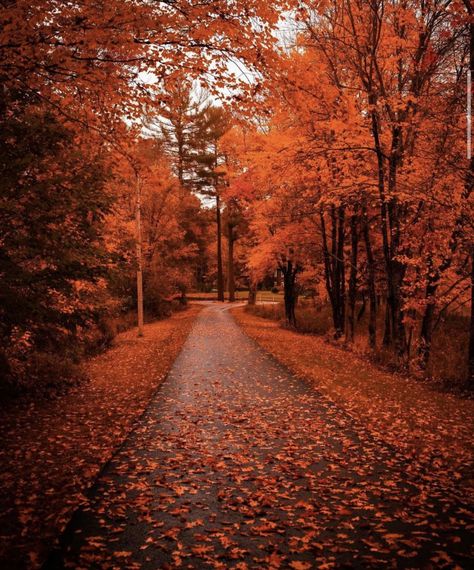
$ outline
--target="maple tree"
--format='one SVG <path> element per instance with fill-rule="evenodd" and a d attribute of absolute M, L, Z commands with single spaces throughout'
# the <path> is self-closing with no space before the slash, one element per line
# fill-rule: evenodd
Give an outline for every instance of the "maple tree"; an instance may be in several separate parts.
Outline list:
<path fill-rule="evenodd" d="M 106 178 L 122 176 L 121 163 L 130 161 L 130 151 L 140 134 L 140 123 L 145 109 L 170 107 L 178 94 L 167 88 L 185 74 L 188 83 L 197 78 L 214 94 L 224 81 L 229 87 L 245 91 L 251 87 L 240 79 L 229 62 L 245 61 L 247 68 L 255 68 L 273 42 L 271 31 L 277 22 L 280 5 L 268 6 L 251 0 L 238 4 L 217 0 L 205 6 L 197 2 L 151 2 L 66 3 L 48 0 L 33 3 L 21 0 L 0 5 L 1 44 L 0 51 L 1 111 L 5 150 L 2 192 L 3 228 L 10 237 L 2 243 L 2 280 L 5 284 L 2 305 L 2 344 L 10 349 L 1 353 L 3 373 L 15 384 L 17 363 L 36 350 L 43 341 L 53 350 L 49 337 L 61 338 L 89 336 L 88 327 L 99 325 L 100 314 L 109 311 L 115 302 L 98 268 L 117 284 L 114 256 L 132 263 L 133 237 L 131 233 L 120 244 L 121 252 L 110 246 L 104 220 L 117 197 Z M 174 284 L 183 291 L 190 284 L 194 254 L 185 255 L 190 270 L 183 271 L 183 261 L 171 260 L 174 244 L 161 236 L 161 254 L 167 253 L 167 268 L 174 264 Z M 192 197 L 183 194 L 178 184 L 168 183 L 173 189 L 171 200 L 191 216 L 201 208 Z M 15 228 L 35 229 L 37 251 L 47 235 L 57 244 L 40 252 L 25 248 L 21 230 L 14 239 Z M 206 247 L 188 220 L 174 221 L 183 229 L 176 232 L 175 242 L 185 236 L 185 249 L 192 250 L 191 241 L 197 239 L 202 254 Z M 20 290 L 35 301 L 20 308 L 12 301 Z M 47 199 L 50 216 L 31 218 L 35 202 L 46 208 Z M 47 266 L 53 266 L 58 279 L 47 284 Z M 114 290 L 129 297 L 130 282 Z M 15 204 L 19 188 L 23 194 L 19 209 Z M 19 142 L 25 132 L 28 153 Z M 148 247 L 146 263 L 153 266 L 152 255 Z M 168 284 L 157 282 L 166 297 Z M 95 181 L 90 184 L 85 174 L 88 168 Z M 42 202 L 41 187 L 50 189 Z M 107 225 L 114 226 L 114 215 L 107 217 Z M 177 175 L 183 187 L 183 165 Z M 41 282 L 31 275 L 42 272 Z M 25 370 L 17 377 L 28 377 Z"/>
<path fill-rule="evenodd" d="M 249 130 L 256 144 L 235 150 L 243 159 L 242 173 L 251 171 L 259 191 L 248 197 L 253 206 L 248 210 L 260 236 L 254 247 L 254 264 L 260 264 L 263 272 L 272 270 L 290 251 L 298 258 L 301 285 L 311 273 L 313 284 L 323 281 L 333 317 L 334 337 L 354 341 L 357 321 L 369 302 L 368 341 L 373 350 L 382 345 L 393 352 L 400 366 L 409 366 L 412 361 L 424 369 L 429 361 L 433 332 L 443 315 L 469 302 L 470 263 L 469 245 L 472 241 L 472 200 L 462 131 L 465 100 L 465 73 L 469 63 L 466 38 L 467 22 L 462 6 L 441 2 L 417 10 L 416 3 L 388 5 L 384 2 L 310 3 L 300 4 L 293 36 L 294 48 L 286 47 L 274 61 L 265 90 L 264 127 L 250 123 Z M 290 303 L 286 316 L 288 323 L 296 324 Z M 272 249 L 274 262 L 269 264 L 268 249 Z M 362 296 L 364 306 L 356 314 Z M 382 324 L 378 315 L 386 313 Z M 287 289 L 294 287 L 290 278 Z"/>
<path fill-rule="evenodd" d="M 179 180 L 173 177 L 170 166 L 159 143 L 152 139 L 145 139 L 138 144 L 138 151 L 141 162 L 140 177 L 142 193 L 143 256 L 144 262 L 145 300 L 152 314 L 160 311 L 153 311 L 152 304 L 164 298 L 169 298 L 179 293 L 182 299 L 193 283 L 200 246 L 199 239 L 206 221 L 202 220 L 203 214 L 200 201 L 187 188 L 180 185 Z M 130 203 L 129 183 L 124 188 L 126 202 Z M 130 216 L 134 208 L 129 206 Z"/>

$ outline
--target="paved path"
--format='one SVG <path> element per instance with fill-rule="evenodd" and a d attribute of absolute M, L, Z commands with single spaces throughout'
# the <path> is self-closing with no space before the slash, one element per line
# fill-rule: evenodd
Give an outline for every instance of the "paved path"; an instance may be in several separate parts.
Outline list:
<path fill-rule="evenodd" d="M 53 553 L 45 568 L 121 568 L 156 570 L 160 568 L 294 568 L 415 568 L 470 567 L 466 554 L 469 547 L 466 506 L 435 485 L 435 473 L 417 473 L 392 449 L 372 439 L 364 430 L 311 386 L 291 375 L 241 332 L 224 304 L 211 304 L 202 311 L 182 351 L 135 432 L 108 465 L 90 493 L 88 505 L 79 510 L 63 538 L 61 548 Z"/>

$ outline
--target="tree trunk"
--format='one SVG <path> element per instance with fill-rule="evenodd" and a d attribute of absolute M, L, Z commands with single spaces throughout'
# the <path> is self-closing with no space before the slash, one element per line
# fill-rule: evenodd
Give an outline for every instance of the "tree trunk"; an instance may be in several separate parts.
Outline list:
<path fill-rule="evenodd" d="M 224 301 L 224 281 L 223 274 L 222 251 L 222 240 L 221 223 L 220 200 L 219 194 L 216 193 L 216 213 L 217 235 L 217 283 L 218 301 Z"/>
<path fill-rule="evenodd" d="M 234 226 L 229 223 L 228 226 L 228 282 L 229 302 L 235 302 L 235 288 L 234 265 Z"/>
<path fill-rule="evenodd" d="M 333 337 L 337 340 L 344 334 L 345 318 L 345 273 L 344 250 L 344 231 L 345 213 L 343 205 L 337 208 L 333 206 L 330 211 L 331 227 L 331 251 L 329 248 L 324 212 L 320 214 L 323 243 L 323 253 L 325 272 L 326 289 L 331 303 L 333 321 L 335 332 Z"/>
<path fill-rule="evenodd" d="M 471 243 L 470 251 L 471 263 L 471 304 L 470 327 L 468 356 L 468 381 L 470 386 L 474 387 L 474 247 Z M 471 82 L 474 75 L 474 23 L 473 18 L 474 12 L 474 8 L 470 0 L 463 0 L 470 18 L 469 29 L 469 67 L 471 75 Z M 466 179 L 464 195 L 467 199 L 471 194 L 474 187 L 474 156 L 470 156 L 470 161 L 468 173 Z"/>
<path fill-rule="evenodd" d="M 351 233 L 351 264 L 349 281 L 348 302 L 348 323 L 346 335 L 348 342 L 353 342 L 355 335 L 355 314 L 357 290 L 357 273 L 358 251 L 358 218 L 357 214 L 352 214 L 350 223 Z"/>
<path fill-rule="evenodd" d="M 344 334 L 345 324 L 346 294 L 345 289 L 345 266 L 344 251 L 345 229 L 345 210 L 343 206 L 339 206 L 337 214 L 337 253 L 336 260 L 337 278 L 336 280 L 338 284 L 337 290 L 338 300 L 338 326 L 336 330 L 337 338 L 340 338 Z"/>
<path fill-rule="evenodd" d="M 362 292 L 362 304 L 360 308 L 359 309 L 357 316 L 357 322 L 359 322 L 362 318 L 365 313 L 366 309 L 366 297 L 364 292 Z"/>
<path fill-rule="evenodd" d="M 281 264 L 280 266 L 282 270 L 284 279 L 284 294 L 285 314 L 287 325 L 291 327 L 296 327 L 296 316 L 295 311 L 297 298 L 296 287 L 296 277 L 298 270 L 294 265 L 292 261 L 287 261 L 286 264 Z"/>
<path fill-rule="evenodd" d="M 184 138 L 181 125 L 177 125 L 176 130 L 176 135 L 178 150 L 177 164 L 178 178 L 182 187 L 184 187 L 184 169 L 185 153 Z"/>
<path fill-rule="evenodd" d="M 257 290 L 257 283 L 253 281 L 251 281 L 249 286 L 248 301 L 248 305 L 252 305 L 252 306 L 256 304 Z"/>
<path fill-rule="evenodd" d="M 396 260 L 392 260 L 392 273 L 391 292 L 389 297 L 391 305 L 390 312 L 392 323 L 392 338 L 396 354 L 400 364 L 406 365 L 407 349 L 408 348 L 404 320 L 402 293 L 401 289 L 405 273 L 405 266 Z"/>
<path fill-rule="evenodd" d="M 390 305 L 386 297 L 385 304 L 385 316 L 384 329 L 383 342 L 383 346 L 387 348 L 391 346 L 392 342 L 391 321 L 391 314 Z"/>
<path fill-rule="evenodd" d="M 440 278 L 440 274 L 438 270 L 433 276 L 432 260 L 430 256 L 428 263 L 428 280 L 425 291 L 425 299 L 427 303 L 425 311 L 422 320 L 420 332 L 420 344 L 418 352 L 420 363 L 420 367 L 424 370 L 427 366 L 430 358 L 434 318 L 436 305 L 435 300 Z"/>
<path fill-rule="evenodd" d="M 400 216 L 399 205 L 396 198 L 397 171 L 401 158 L 401 135 L 399 126 L 394 126 L 391 133 L 392 139 L 388 168 L 388 200 L 385 189 L 385 171 L 384 156 L 380 140 L 380 127 L 377 113 L 374 109 L 371 113 L 371 127 L 378 164 L 378 186 L 380 203 L 381 225 L 387 284 L 387 305 L 384 337 L 383 344 L 388 347 L 393 344 L 399 359 L 403 361 L 406 355 L 406 338 L 403 317 L 401 289 L 406 268 L 396 258 L 398 252 L 400 225 Z M 371 93 L 369 97 L 369 103 L 375 106 L 376 100 L 375 95 Z"/>
<path fill-rule="evenodd" d="M 366 206 L 364 204 L 363 213 L 363 230 L 367 261 L 367 283 L 369 299 L 369 321 L 368 325 L 369 345 L 372 350 L 376 350 L 376 332 L 377 324 L 376 320 L 377 314 L 377 301 L 375 281 L 375 263 L 370 236 L 368 214 Z"/>
<path fill-rule="evenodd" d="M 470 285 L 471 293 L 471 303 L 470 326 L 469 346 L 468 355 L 468 381 L 470 386 L 473 387 L 474 385 L 474 248 L 471 248 L 471 287 Z"/>
<path fill-rule="evenodd" d="M 136 278 L 137 276 L 137 310 L 138 332 L 139 337 L 143 337 L 144 323 L 144 312 L 143 289 L 143 270 L 142 247 L 142 237 L 141 214 L 141 183 L 139 174 L 136 172 L 136 245 L 137 267 Z"/>

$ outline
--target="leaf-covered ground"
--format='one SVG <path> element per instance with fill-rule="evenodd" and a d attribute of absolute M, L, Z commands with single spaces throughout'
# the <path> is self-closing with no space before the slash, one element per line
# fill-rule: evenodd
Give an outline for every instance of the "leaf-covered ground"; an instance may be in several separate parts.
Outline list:
<path fill-rule="evenodd" d="M 178 359 L 136 429 L 98 479 L 82 507 L 78 511 L 44 569 L 73 568 L 121 569 L 194 568 L 240 569 L 257 568 L 305 570 L 311 568 L 468 568 L 474 562 L 469 557 L 472 521 L 469 497 L 458 494 L 437 477 L 435 463 L 430 471 L 378 437 L 310 383 L 296 377 L 267 354 L 240 330 L 224 305 L 215 303 L 202 311 Z M 298 349 L 293 338 L 285 344 L 288 352 Z"/>
<path fill-rule="evenodd" d="M 135 421 L 143 412 L 151 396 L 163 379 L 180 350 L 201 307 L 195 306 L 166 320 L 145 325 L 145 337 L 138 339 L 134 329 L 118 336 L 112 349 L 84 364 L 90 381 L 70 391 L 67 395 L 48 402 L 17 403 L 2 411 L 0 419 L 0 567 L 10 570 L 17 568 L 34 569 L 40 565 L 55 538 L 62 530 L 73 512 L 84 499 L 84 493 L 106 462 L 128 434 Z"/>
<path fill-rule="evenodd" d="M 474 401 L 431 389 L 429 384 L 398 375 L 385 373 L 363 358 L 328 343 L 322 337 L 300 334 L 281 327 L 278 323 L 257 317 L 237 307 L 232 313 L 243 330 L 263 348 L 299 376 L 313 380 L 315 386 L 354 417 L 360 419 L 372 434 L 386 441 L 429 470 L 434 478 L 453 485 L 455 491 L 466 493 L 473 492 L 474 456 Z"/>

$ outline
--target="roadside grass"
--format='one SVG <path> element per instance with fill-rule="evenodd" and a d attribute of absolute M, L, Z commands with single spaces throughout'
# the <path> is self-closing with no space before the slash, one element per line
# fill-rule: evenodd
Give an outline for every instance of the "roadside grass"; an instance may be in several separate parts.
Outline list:
<path fill-rule="evenodd" d="M 177 313 L 169 318 L 145 325 L 144 337 L 138 339 L 136 327 L 117 336 L 111 349 L 85 362 L 83 366 L 89 380 L 71 388 L 67 393 L 48 400 L 17 400 L 2 408 L 0 419 L 0 542 L 0 568 L 34 570 L 40 567 L 54 540 L 62 532 L 71 515 L 83 500 L 83 495 L 104 465 L 127 436 L 167 373 L 183 345 L 195 319 L 202 307 L 191 305 L 188 310 Z"/>
<path fill-rule="evenodd" d="M 449 393 L 442 393 L 431 388 L 430 384 L 382 370 L 362 356 L 329 343 L 321 336 L 304 334 L 279 326 L 279 322 L 256 315 L 268 314 L 268 308 L 256 308 L 246 312 L 245 307 L 232 308 L 232 314 L 244 331 L 268 352 L 297 375 L 313 382 L 315 387 L 354 417 L 363 422 L 372 433 L 433 471 L 449 484 L 454 481 L 466 487 L 472 486 L 474 451 L 472 446 L 473 430 L 474 401 Z"/>
<path fill-rule="evenodd" d="M 315 307 L 313 302 L 309 300 L 300 299 L 296 310 L 297 316 L 297 328 L 298 332 L 312 334 L 325 335 L 330 332 L 332 325 L 332 320 L 329 306 L 323 306 Z M 274 305 L 267 304 L 263 304 L 252 306 L 247 306 L 246 309 L 250 313 L 263 318 L 277 321 L 283 324 L 285 319 L 284 306 L 282 302 Z"/>
<path fill-rule="evenodd" d="M 426 371 L 422 371 L 417 368 L 415 359 L 409 372 L 418 377 L 428 378 L 436 381 L 442 389 L 463 390 L 468 373 L 467 367 L 468 335 L 469 319 L 462 315 L 448 315 L 437 323 L 434 333 L 430 360 Z M 309 299 L 300 299 L 296 311 L 297 325 L 295 329 L 299 332 L 320 335 L 332 339 L 333 327 L 331 310 L 329 305 L 316 305 Z M 381 307 L 377 316 L 378 346 L 375 354 L 369 353 L 368 344 L 368 308 L 356 323 L 355 339 L 350 348 L 355 352 L 361 354 L 365 354 L 377 363 L 392 370 L 396 370 L 396 364 L 393 360 L 393 354 L 382 347 L 382 338 L 384 326 L 384 311 Z M 276 321 L 284 325 L 285 318 L 283 302 L 278 304 L 263 304 L 245 307 L 245 310 L 259 317 Z M 412 356 L 416 356 L 416 346 L 413 341 Z M 361 309 L 358 305 L 356 313 Z"/>

